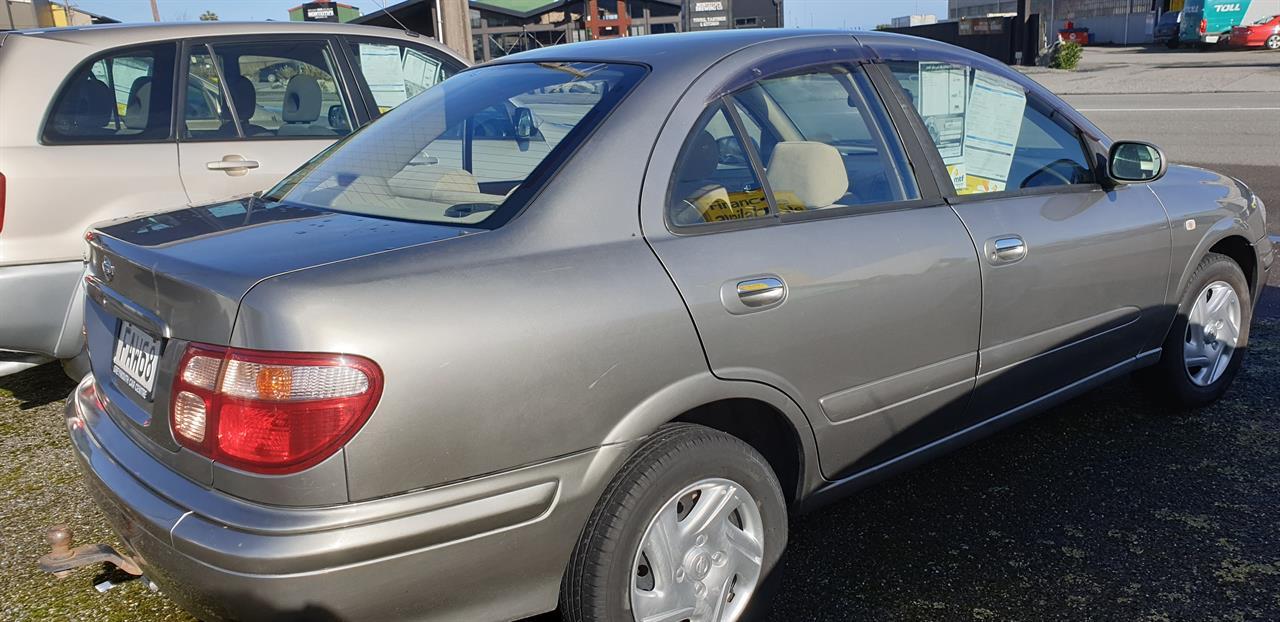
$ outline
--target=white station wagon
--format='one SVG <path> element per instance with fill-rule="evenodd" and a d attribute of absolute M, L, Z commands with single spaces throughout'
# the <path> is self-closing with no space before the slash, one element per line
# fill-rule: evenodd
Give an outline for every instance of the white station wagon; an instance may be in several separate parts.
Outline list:
<path fill-rule="evenodd" d="M 82 292 L 76 291 L 83 270 L 84 232 L 97 221 L 247 195 L 269 188 L 339 138 L 465 67 L 464 60 L 429 38 L 387 28 L 334 24 L 272 22 L 100 26 L 0 33 L 0 248 L 0 376 L 54 358 L 75 359 L 82 349 Z M 83 362 L 68 364 L 68 373 L 82 376 Z"/>

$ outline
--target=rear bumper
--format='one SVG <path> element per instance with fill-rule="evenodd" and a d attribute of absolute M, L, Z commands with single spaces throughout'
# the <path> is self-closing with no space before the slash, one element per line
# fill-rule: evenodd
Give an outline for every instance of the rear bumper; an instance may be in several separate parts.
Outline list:
<path fill-rule="evenodd" d="M 4 307 L 0 310 L 0 349 L 34 353 L 68 359 L 78 353 L 82 342 L 80 330 L 83 314 L 81 280 L 84 270 L 84 263 L 80 261 L 4 266 L 0 267 L 0 299 Z"/>
<path fill-rule="evenodd" d="M 149 456 L 101 409 L 90 376 L 75 390 L 66 407 L 67 424 L 77 458 L 92 496 L 146 573 L 171 599 L 205 619 L 276 619 L 289 616 L 326 619 L 509 620 L 554 609 L 562 573 L 580 531 L 603 488 L 630 449 L 627 445 L 608 446 L 491 476 L 389 498 L 324 508 L 284 508 L 251 504 L 186 480 Z"/>

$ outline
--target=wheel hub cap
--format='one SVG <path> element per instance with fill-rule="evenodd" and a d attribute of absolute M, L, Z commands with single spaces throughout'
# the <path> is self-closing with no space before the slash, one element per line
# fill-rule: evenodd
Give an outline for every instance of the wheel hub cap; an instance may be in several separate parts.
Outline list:
<path fill-rule="evenodd" d="M 761 577 L 763 557 L 763 524 L 759 510 L 752 496 L 741 486 L 726 479 L 705 479 L 688 486 L 669 499 L 651 520 L 643 535 L 634 559 L 631 590 L 631 602 L 634 619 L 640 622 L 733 622 L 741 616 Z"/>
<path fill-rule="evenodd" d="M 1191 381 L 1198 386 L 1209 386 L 1220 378 L 1232 360 L 1241 333 L 1241 307 L 1239 298 L 1234 289 L 1225 281 L 1215 281 L 1204 288 L 1197 297 L 1188 315 L 1187 329 L 1184 338 L 1184 365 Z"/>

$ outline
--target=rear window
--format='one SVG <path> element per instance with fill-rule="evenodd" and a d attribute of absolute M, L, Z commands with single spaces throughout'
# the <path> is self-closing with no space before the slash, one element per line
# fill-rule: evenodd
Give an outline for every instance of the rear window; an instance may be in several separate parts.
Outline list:
<path fill-rule="evenodd" d="M 166 139 L 170 136 L 173 69 L 176 50 L 171 43 L 111 52 L 84 65 L 64 85 L 54 102 L 44 128 L 43 141 L 47 144 L 98 143 L 123 143 Z"/>
<path fill-rule="evenodd" d="M 596 126 L 645 73 L 643 68 L 631 65 L 582 62 L 499 64 L 464 72 L 410 100 L 310 161 L 269 193 L 272 199 L 360 214 L 448 224 L 481 225 L 508 204 L 521 199 L 519 189 L 536 178 L 545 178 L 569 150 Z"/>

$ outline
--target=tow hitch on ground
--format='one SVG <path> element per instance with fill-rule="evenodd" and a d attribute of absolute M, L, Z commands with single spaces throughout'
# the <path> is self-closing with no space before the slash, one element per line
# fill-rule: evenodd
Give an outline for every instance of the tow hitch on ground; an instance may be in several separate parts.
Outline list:
<path fill-rule="evenodd" d="M 118 552 L 113 546 L 103 543 L 90 544 L 72 548 L 73 534 L 67 525 L 55 525 L 46 530 L 45 535 L 52 551 L 39 558 L 37 563 L 40 570 L 54 574 L 57 578 L 66 578 L 75 568 L 105 562 L 109 562 L 127 574 L 141 576 L 142 572 L 136 561 L 129 556 Z"/>

